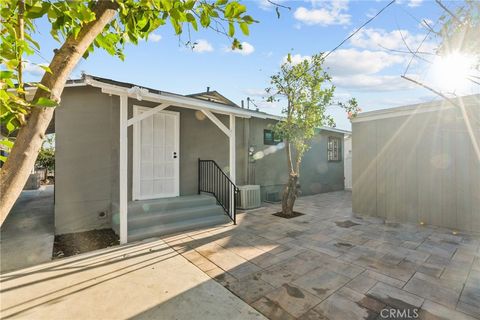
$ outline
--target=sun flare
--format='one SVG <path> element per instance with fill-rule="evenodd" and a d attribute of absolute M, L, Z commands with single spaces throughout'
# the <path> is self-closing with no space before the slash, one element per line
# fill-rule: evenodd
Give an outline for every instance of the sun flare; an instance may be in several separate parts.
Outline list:
<path fill-rule="evenodd" d="M 470 84 L 469 76 L 474 72 L 475 58 L 473 55 L 458 52 L 454 52 L 444 56 L 440 56 L 436 58 L 433 64 L 433 68 L 434 80 L 435 82 L 441 90 L 453 92 L 459 90 L 467 89 Z"/>

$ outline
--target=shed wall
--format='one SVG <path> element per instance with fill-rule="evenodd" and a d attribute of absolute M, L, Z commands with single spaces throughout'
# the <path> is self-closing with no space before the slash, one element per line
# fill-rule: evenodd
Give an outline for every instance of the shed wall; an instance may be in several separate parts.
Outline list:
<path fill-rule="evenodd" d="M 441 109 L 436 111 L 352 123 L 353 149 L 353 209 L 355 213 L 380 217 L 390 221 L 418 223 L 423 222 L 427 224 L 469 231 L 480 232 L 480 161 L 477 157 L 461 111 L 456 108 Z M 480 115 L 478 102 L 466 106 L 467 118 L 471 123 L 473 137 L 480 143 Z"/>

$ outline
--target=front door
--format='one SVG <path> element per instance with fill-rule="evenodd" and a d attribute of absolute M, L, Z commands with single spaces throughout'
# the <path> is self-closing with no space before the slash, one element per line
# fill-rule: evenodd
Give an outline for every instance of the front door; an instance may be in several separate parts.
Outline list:
<path fill-rule="evenodd" d="M 179 196 L 179 113 L 170 111 L 161 111 L 134 124 L 133 169 L 133 184 L 132 188 L 133 200 L 140 200 Z M 134 106 L 134 116 L 139 115 L 143 112 L 150 110 L 150 108 Z"/>

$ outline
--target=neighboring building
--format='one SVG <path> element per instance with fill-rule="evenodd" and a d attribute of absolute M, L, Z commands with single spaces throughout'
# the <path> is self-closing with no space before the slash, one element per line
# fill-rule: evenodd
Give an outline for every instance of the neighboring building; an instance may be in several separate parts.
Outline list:
<path fill-rule="evenodd" d="M 215 91 L 211 91 L 185 96 L 92 76 L 86 75 L 82 79 L 69 81 L 62 95 L 61 103 L 55 111 L 54 127 L 56 134 L 55 228 L 58 234 L 113 227 L 120 235 L 122 243 L 128 240 L 184 229 L 190 226 L 225 222 L 224 209 L 233 219 L 229 194 L 232 187 L 227 177 L 218 170 L 212 162 L 203 162 L 199 173 L 200 160 L 214 160 L 236 185 L 254 184 L 261 185 L 262 200 L 276 200 L 287 178 L 286 157 L 282 142 L 272 135 L 271 126 L 281 119 L 277 116 L 239 107 Z M 306 153 L 302 166 L 300 183 L 303 195 L 344 189 L 344 174 L 342 148 L 344 131 L 323 127 L 314 139 L 311 150 Z M 222 208 L 210 197 L 198 196 L 199 187 L 216 193 Z M 162 210 L 168 213 L 156 215 Z M 166 228 L 157 224 L 171 226 Z"/>
<path fill-rule="evenodd" d="M 353 209 L 354 213 L 380 217 L 390 221 L 421 223 L 480 233 L 480 96 L 479 94 L 453 99 L 460 109 L 443 100 L 428 103 L 362 113 L 352 120 L 353 150 Z"/>

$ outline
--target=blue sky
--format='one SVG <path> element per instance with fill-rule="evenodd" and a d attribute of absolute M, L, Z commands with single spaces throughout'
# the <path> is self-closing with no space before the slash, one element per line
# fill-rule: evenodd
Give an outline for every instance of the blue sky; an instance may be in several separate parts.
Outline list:
<path fill-rule="evenodd" d="M 263 112 L 279 114 L 281 109 L 279 104 L 272 105 L 262 101 L 262 92 L 269 83 L 269 76 L 276 72 L 285 56 L 290 52 L 295 60 L 332 49 L 370 17 L 388 3 L 383 1 L 281 1 L 282 5 L 290 6 L 291 10 L 282 9 L 280 20 L 276 15 L 275 11 L 267 1 L 246 1 L 249 13 L 260 23 L 251 26 L 249 37 L 238 34 L 240 41 L 245 42 L 243 52 L 228 50 L 230 42 L 225 36 L 206 30 L 191 34 L 191 40 L 199 43 L 193 51 L 183 45 L 170 26 L 165 26 L 155 31 L 148 41 L 141 42 L 138 46 L 130 45 L 125 49 L 126 58 L 124 62 L 97 49 L 87 60 L 81 60 L 71 78 L 78 78 L 82 72 L 183 94 L 205 91 L 208 86 L 240 104 L 240 100 L 251 97 Z M 422 41 L 427 30 L 418 23 L 425 18 L 434 25 L 442 11 L 433 1 L 401 0 L 391 6 L 353 38 L 328 57 L 326 63 L 337 87 L 336 95 L 339 100 L 355 97 L 364 111 L 379 109 L 408 104 L 433 100 L 434 96 L 424 89 L 413 86 L 405 80 L 400 78 L 410 60 L 410 55 L 398 53 L 384 48 L 406 51 L 402 37 L 414 48 Z M 46 60 L 50 59 L 54 48 L 60 46 L 48 36 L 47 24 L 39 23 L 42 55 Z M 427 81 L 430 76 L 429 66 L 418 60 L 413 60 L 407 73 L 414 78 Z M 342 110 L 332 107 L 330 111 L 336 120 L 338 128 L 350 129 L 350 124 Z M 427 52 L 435 47 L 435 39 L 427 38 L 421 47 Z M 30 67 L 30 80 L 39 79 L 38 68 Z M 37 57 L 31 60 L 37 63 L 45 63 L 43 59 Z M 185 34 L 181 40 L 189 40 Z M 451 7 L 456 4 L 447 2 Z"/>

